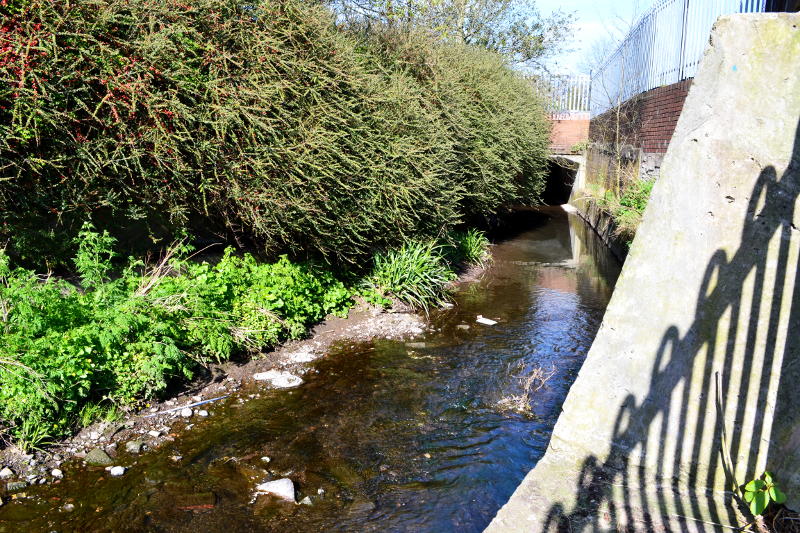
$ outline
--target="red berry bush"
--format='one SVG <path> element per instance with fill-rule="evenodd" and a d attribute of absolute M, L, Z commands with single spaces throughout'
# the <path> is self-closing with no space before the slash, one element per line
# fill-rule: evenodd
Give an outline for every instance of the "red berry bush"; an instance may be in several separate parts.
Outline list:
<path fill-rule="evenodd" d="M 541 187 L 549 131 L 541 106 L 529 87 L 496 54 L 407 35 L 358 36 L 340 31 L 326 7 L 302 0 L 263 0 L 249 3 L 227 0 L 1 0 L 0 16 L 0 242 L 8 242 L 11 255 L 37 263 L 71 256 L 71 241 L 86 220 L 110 232 L 127 247 L 152 247 L 182 231 L 257 247 L 270 255 L 287 252 L 350 263 L 370 257 L 374 250 L 399 244 L 409 238 L 436 235 L 467 217 L 489 213 L 511 202 L 535 202 Z"/>

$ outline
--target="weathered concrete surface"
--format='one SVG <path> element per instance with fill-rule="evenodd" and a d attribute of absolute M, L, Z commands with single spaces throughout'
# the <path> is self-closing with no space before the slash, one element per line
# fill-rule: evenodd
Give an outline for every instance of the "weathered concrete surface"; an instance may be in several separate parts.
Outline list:
<path fill-rule="evenodd" d="M 569 200 L 569 205 L 573 207 L 578 215 L 596 232 L 612 253 L 620 262 L 624 262 L 627 256 L 628 250 L 626 239 L 616 234 L 617 227 L 612 216 L 598 206 L 596 200 L 587 190 L 587 156 L 560 156 L 566 158 L 578 165 Z"/>
<path fill-rule="evenodd" d="M 651 199 L 597 337 L 556 425 L 548 451 L 486 531 L 581 531 L 656 530 L 711 531 L 740 521 L 739 506 L 730 489 L 769 468 L 787 492 L 790 506 L 800 510 L 800 290 L 797 277 L 800 236 L 800 14 L 733 15 L 720 19 L 689 95 Z"/>

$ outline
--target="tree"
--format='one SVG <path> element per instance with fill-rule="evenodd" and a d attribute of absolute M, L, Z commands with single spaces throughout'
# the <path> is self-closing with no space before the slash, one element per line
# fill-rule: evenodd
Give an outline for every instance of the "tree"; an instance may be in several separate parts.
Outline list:
<path fill-rule="evenodd" d="M 456 40 L 469 44 L 480 46 L 502 54 L 514 63 L 531 67 L 541 67 L 545 59 L 563 50 L 565 42 L 570 35 L 574 18 L 574 14 L 557 11 L 544 18 L 537 9 L 535 0 L 328 0 L 344 24 L 369 27 L 379 25 L 403 31 L 420 30 L 431 32 L 443 40 Z"/>

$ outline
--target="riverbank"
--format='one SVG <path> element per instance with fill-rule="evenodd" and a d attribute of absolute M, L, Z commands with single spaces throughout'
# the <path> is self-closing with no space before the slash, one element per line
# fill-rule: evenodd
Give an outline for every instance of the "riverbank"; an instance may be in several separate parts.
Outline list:
<path fill-rule="evenodd" d="M 65 465 L 74 460 L 93 466 L 113 466 L 120 451 L 137 454 L 175 440 L 180 433 L 191 430 L 198 419 L 214 416 L 214 403 L 236 395 L 240 404 L 259 398 L 262 391 L 279 388 L 292 388 L 300 384 L 314 361 L 325 356 L 332 346 L 345 342 L 358 343 L 378 339 L 412 341 L 425 333 L 429 326 L 426 316 L 409 305 L 395 299 L 389 307 L 372 305 L 362 300 L 344 317 L 331 315 L 311 329 L 307 338 L 287 342 L 268 352 L 240 361 L 232 360 L 208 366 L 202 374 L 192 381 L 176 388 L 175 393 L 162 400 L 148 402 L 143 409 L 125 414 L 122 419 L 91 424 L 73 436 L 28 453 L 11 444 L 0 451 L 0 471 L 8 469 L 0 481 L 5 483 L 6 495 L 0 490 L 0 504 L 31 485 L 60 482 L 69 471 Z M 457 279 L 450 283 L 448 290 L 479 279 L 485 269 L 480 264 L 463 267 Z"/>

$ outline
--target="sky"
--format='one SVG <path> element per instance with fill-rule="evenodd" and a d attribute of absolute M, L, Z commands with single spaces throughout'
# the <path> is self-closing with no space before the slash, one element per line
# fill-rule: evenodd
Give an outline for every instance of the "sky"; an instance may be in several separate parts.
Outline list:
<path fill-rule="evenodd" d="M 577 17 L 574 35 L 574 40 L 570 48 L 574 49 L 572 53 L 563 54 L 551 61 L 550 70 L 555 73 L 579 73 L 586 69 L 587 60 L 593 44 L 608 38 L 628 27 L 647 9 L 652 5 L 652 0 L 537 0 L 536 3 L 542 15 L 546 16 L 556 10 L 560 9 L 566 12 L 575 12 Z"/>

